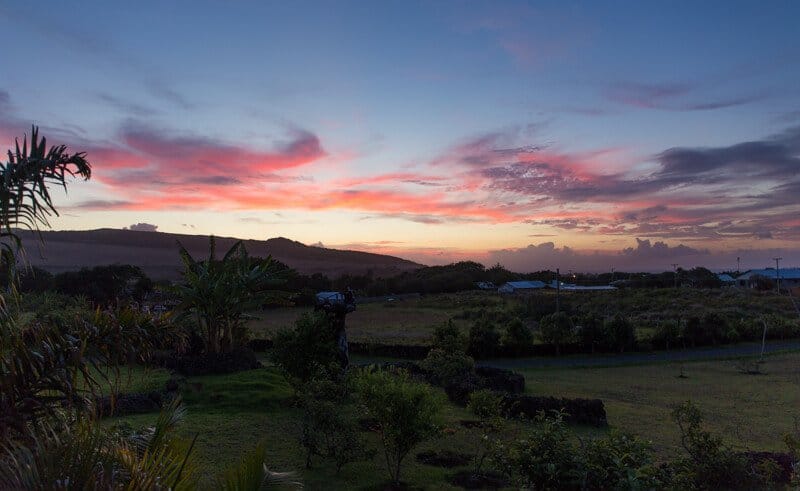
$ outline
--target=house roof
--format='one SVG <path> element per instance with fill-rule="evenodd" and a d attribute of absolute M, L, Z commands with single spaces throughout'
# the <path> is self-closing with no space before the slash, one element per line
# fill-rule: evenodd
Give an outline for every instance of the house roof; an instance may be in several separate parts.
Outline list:
<path fill-rule="evenodd" d="M 536 289 L 543 288 L 546 286 L 544 282 L 538 281 L 516 281 L 512 282 L 507 282 L 502 286 L 509 286 L 515 289 Z"/>
<path fill-rule="evenodd" d="M 727 274 L 718 274 L 717 276 L 720 281 L 725 282 L 734 282 L 735 280 L 733 277 Z"/>
<path fill-rule="evenodd" d="M 736 279 L 741 280 L 748 280 L 754 276 L 762 276 L 771 279 L 775 279 L 778 277 L 781 279 L 795 279 L 800 280 L 800 268 L 781 268 L 777 270 L 773 268 L 768 268 L 766 269 L 761 269 L 751 270 L 743 274 Z"/>

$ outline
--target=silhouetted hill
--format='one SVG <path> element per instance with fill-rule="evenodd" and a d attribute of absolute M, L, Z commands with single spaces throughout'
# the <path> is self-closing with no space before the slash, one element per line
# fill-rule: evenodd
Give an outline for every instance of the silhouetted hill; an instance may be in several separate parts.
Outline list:
<path fill-rule="evenodd" d="M 116 263 L 138 265 L 153 279 L 176 279 L 181 268 L 176 241 L 180 241 L 194 257 L 206 257 L 208 253 L 208 236 L 108 229 L 85 231 L 43 231 L 44 246 L 39 246 L 36 234 L 28 232 L 23 233 L 23 240 L 30 263 L 54 273 Z M 303 274 L 320 273 L 335 277 L 343 273 L 362 274 L 371 269 L 375 276 L 390 276 L 422 266 L 416 263 L 396 257 L 357 251 L 329 249 L 307 245 L 281 237 L 264 240 L 244 240 L 246 247 L 250 255 L 264 257 L 270 255 Z M 238 239 L 226 237 L 217 237 L 217 252 L 222 255 Z"/>

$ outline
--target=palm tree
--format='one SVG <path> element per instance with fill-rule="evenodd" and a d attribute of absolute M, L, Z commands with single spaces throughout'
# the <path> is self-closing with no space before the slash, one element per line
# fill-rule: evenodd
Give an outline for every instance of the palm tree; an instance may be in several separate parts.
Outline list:
<path fill-rule="evenodd" d="M 32 126 L 30 145 L 29 149 L 27 137 L 23 138 L 22 148 L 15 139 L 15 150 L 8 150 L 8 161 L 0 164 L 0 239 L 2 246 L 2 260 L 12 275 L 16 257 L 23 249 L 18 229 L 39 231 L 40 227 L 49 227 L 49 217 L 58 215 L 48 188 L 51 184 L 61 187 L 66 191 L 68 178 L 80 177 L 87 181 L 91 176 L 91 167 L 84 152 L 69 154 L 65 145 L 58 145 L 47 148 L 46 138 L 39 138 L 38 127 Z"/>

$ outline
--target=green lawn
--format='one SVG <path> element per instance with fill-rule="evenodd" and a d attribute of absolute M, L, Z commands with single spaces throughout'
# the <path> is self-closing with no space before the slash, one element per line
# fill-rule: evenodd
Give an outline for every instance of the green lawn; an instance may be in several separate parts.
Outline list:
<path fill-rule="evenodd" d="M 689 398 L 706 412 L 712 429 L 720 432 L 730 441 L 756 449 L 782 450 L 781 435 L 793 428 L 795 417 L 800 417 L 800 353 L 769 356 L 764 366 L 765 375 L 745 375 L 738 372 L 735 361 L 717 361 L 686 363 L 683 371 L 689 378 L 677 378 L 681 370 L 676 363 L 613 368 L 524 370 L 528 392 L 535 394 L 574 397 L 601 398 L 605 401 L 610 426 L 637 433 L 651 439 L 660 458 L 676 454 L 679 445 L 676 427 L 669 419 L 670 407 Z M 197 453 L 209 488 L 213 488 L 211 478 L 263 439 L 268 443 L 268 463 L 273 470 L 297 470 L 308 489 L 376 489 L 386 481 L 386 468 L 379 452 L 371 461 L 346 465 L 337 477 L 333 466 L 322 462 L 309 471 L 304 469 L 304 454 L 298 442 L 298 410 L 291 405 L 291 390 L 276 369 L 269 367 L 231 375 L 195 377 L 189 379 L 182 393 L 189 412 L 179 431 L 187 437 L 197 435 Z M 403 478 L 412 485 L 427 489 L 447 489 L 445 475 L 454 471 L 418 464 L 413 457 L 419 451 L 435 448 L 469 452 L 475 435 L 458 424 L 458 420 L 470 418 L 464 409 L 447 404 L 444 411 L 445 431 L 440 438 L 415 450 L 404 465 Z M 151 390 L 160 386 L 169 375 L 163 370 L 133 370 L 125 381 L 125 391 Z M 122 419 L 135 426 L 147 425 L 154 421 L 155 413 L 108 420 L 109 425 Z M 508 436 L 524 431 L 528 423 L 513 423 Z M 606 430 L 576 428 L 579 435 L 599 434 Z M 374 436 L 365 432 L 373 448 L 379 449 Z"/>
<path fill-rule="evenodd" d="M 567 397 L 599 398 L 604 401 L 610 425 L 651 439 L 657 452 L 665 457 L 680 451 L 679 435 L 676 426 L 670 419 L 670 412 L 675 405 L 687 400 L 694 401 L 706 414 L 710 428 L 724 436 L 728 442 L 761 450 L 785 450 L 782 440 L 783 435 L 792 429 L 800 415 L 800 352 L 767 357 L 760 375 L 745 375 L 736 367 L 742 362 L 734 360 L 691 362 L 682 364 L 685 377 L 680 379 L 681 363 L 666 363 L 621 367 L 519 370 L 526 376 L 526 388 L 529 393 L 546 395 L 557 394 Z"/>

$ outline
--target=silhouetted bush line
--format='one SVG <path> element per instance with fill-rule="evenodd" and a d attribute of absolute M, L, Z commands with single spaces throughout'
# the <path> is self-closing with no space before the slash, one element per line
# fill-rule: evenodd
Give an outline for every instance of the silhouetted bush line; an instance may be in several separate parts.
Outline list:
<path fill-rule="evenodd" d="M 535 418 L 542 410 L 546 414 L 551 414 L 555 411 L 563 411 L 564 420 L 568 423 L 603 427 L 608 425 L 607 417 L 603 401 L 599 399 L 588 399 L 578 398 L 574 399 L 536 396 L 520 394 L 507 394 L 503 400 L 504 409 L 509 416 L 518 417 Z"/>
<path fill-rule="evenodd" d="M 159 412 L 166 399 L 165 394 L 157 391 L 142 393 L 124 393 L 113 396 L 103 396 L 95 400 L 95 408 L 98 414 L 103 417 L 114 416 L 121 416 L 153 412 Z"/>
<path fill-rule="evenodd" d="M 773 463 L 779 471 L 777 475 L 772 476 L 773 481 L 780 484 L 788 484 L 791 482 L 794 470 L 795 461 L 793 457 L 790 453 L 784 452 L 752 451 L 748 451 L 741 454 L 747 461 L 751 467 L 755 468 L 767 462 Z"/>
<path fill-rule="evenodd" d="M 257 359 L 254 352 L 247 348 L 238 348 L 232 351 L 221 353 L 210 353 L 183 355 L 178 355 L 173 352 L 160 352 L 154 355 L 152 359 L 153 364 L 176 371 L 185 376 L 190 376 L 231 373 L 264 367 Z"/>
<path fill-rule="evenodd" d="M 348 345 L 350 353 L 363 355 L 376 356 L 381 356 L 412 359 L 425 359 L 432 346 L 420 345 L 386 344 L 381 344 L 357 342 L 349 342 Z"/>

